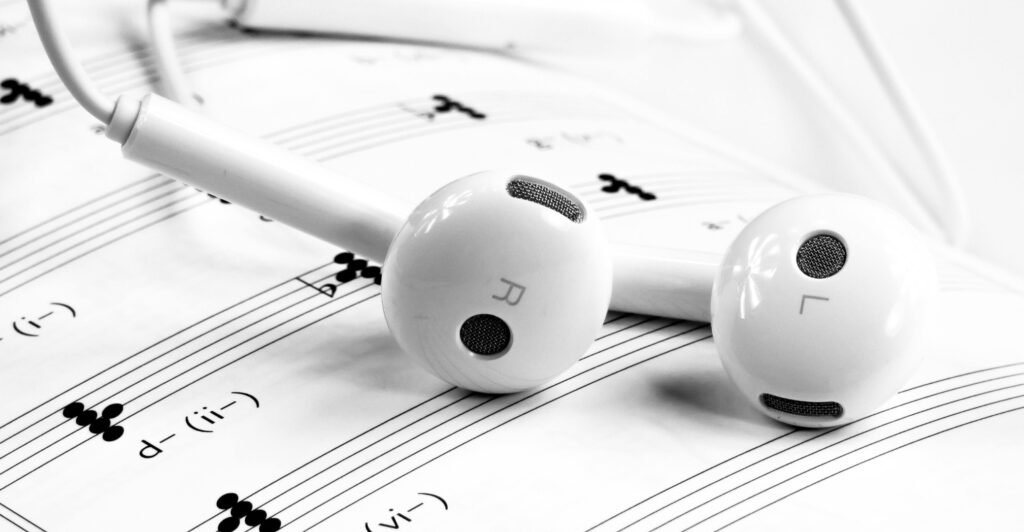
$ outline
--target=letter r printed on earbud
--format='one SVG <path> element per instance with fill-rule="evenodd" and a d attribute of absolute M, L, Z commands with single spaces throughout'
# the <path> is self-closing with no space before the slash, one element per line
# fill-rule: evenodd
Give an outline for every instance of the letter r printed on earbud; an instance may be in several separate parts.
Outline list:
<path fill-rule="evenodd" d="M 517 305 L 521 300 L 525 293 L 526 287 L 508 280 L 504 278 L 500 278 L 500 281 L 508 285 L 508 289 L 504 295 L 499 297 L 499 294 L 492 295 L 492 298 L 499 301 L 505 301 L 508 305 L 513 306 Z"/>

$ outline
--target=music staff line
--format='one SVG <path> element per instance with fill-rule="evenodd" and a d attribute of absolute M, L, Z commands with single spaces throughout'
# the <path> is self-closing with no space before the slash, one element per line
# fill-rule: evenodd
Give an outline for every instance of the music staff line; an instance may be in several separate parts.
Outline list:
<path fill-rule="evenodd" d="M 212 199 L 208 198 L 203 198 L 199 201 L 155 219 L 138 227 L 132 228 L 127 231 L 96 247 L 90 249 L 54 266 L 26 279 L 15 285 L 0 292 L 1 297 L 17 289 L 43 277 L 97 251 L 107 246 L 115 243 L 155 225 L 173 218 L 208 203 Z M 128 223 L 120 225 L 119 228 L 123 228 Z"/>
<path fill-rule="evenodd" d="M 1000 404 L 1016 399 L 1024 398 L 1024 394 L 1019 394 L 1012 397 L 998 400 L 961 410 L 936 419 L 925 422 L 899 432 L 895 434 L 867 444 L 798 473 L 774 484 L 695 523 L 683 530 L 690 530 L 752 499 L 808 473 L 842 458 L 849 456 L 866 448 L 895 438 L 911 431 L 960 415 L 976 411 L 989 406 Z M 961 427 L 981 420 L 1024 409 L 1023 405 L 993 415 L 963 423 L 956 428 Z M 847 468 L 847 470 L 889 453 L 884 451 L 883 453 L 861 461 Z M 671 519 L 651 530 L 657 530 L 663 528 L 685 513 Z M 934 435 L 934 434 L 919 439 L 912 443 L 925 440 Z M 900 445 L 900 448 L 905 447 L 911 443 Z M 950 429 L 940 432 L 946 432 Z"/>
<path fill-rule="evenodd" d="M 703 477 L 756 451 L 770 452 L 769 446 L 793 436 L 802 439 L 782 449 L 773 452 L 733 471 L 690 489 L 685 494 L 655 508 L 624 525 L 614 525 L 614 529 L 620 531 L 630 529 L 657 514 L 718 483 L 765 463 L 794 449 L 804 450 L 803 445 L 831 435 L 842 430 L 839 434 L 854 433 L 826 446 L 799 456 L 776 468 L 696 506 L 691 507 L 677 517 L 681 517 L 730 492 L 787 466 L 860 436 L 927 412 L 989 394 L 1024 385 L 1024 382 L 988 390 L 917 410 L 898 418 L 860 430 L 865 424 L 878 421 L 880 417 L 896 412 L 910 405 L 974 387 L 1023 376 L 1024 372 L 1017 372 L 949 388 L 917 398 L 908 400 L 841 427 L 817 431 L 803 438 L 807 431 L 791 430 L 714 465 L 662 490 L 592 526 L 588 531 L 611 529 L 610 523 L 638 509 L 656 505 L 655 499 L 686 486 L 699 477 Z M 1022 365 L 1018 363 L 987 368 L 952 376 L 906 390 L 902 394 L 944 382 L 957 380 L 972 376 Z M 939 420 L 933 419 L 911 428 L 924 426 Z M 872 443 L 885 440 L 890 436 Z M 971 411 L 973 407 L 963 411 Z"/>
<path fill-rule="evenodd" d="M 263 504 L 269 504 L 291 491 L 358 454 L 388 439 L 433 416 L 470 398 L 483 398 L 484 396 L 456 388 L 450 387 L 444 391 L 403 411 L 347 440 L 341 444 L 335 446 L 246 496 L 242 498 L 248 500 L 302 469 L 367 435 L 372 431 L 380 428 L 392 421 L 448 394 L 454 395 L 454 399 L 429 412 L 410 421 L 370 443 L 327 466 L 267 500 Z M 654 318 L 641 318 L 638 322 L 618 329 L 614 329 L 598 337 L 596 342 L 629 329 L 641 323 L 646 323 Z M 648 331 L 642 334 L 594 352 L 587 356 L 594 356 L 624 343 L 647 335 L 655 331 Z M 195 526 L 192 530 L 218 517 L 220 513 Z M 617 320 L 617 317 L 607 321 L 605 325 Z M 436 424 L 433 428 L 443 425 L 443 423 Z M 669 325 L 665 325 L 657 330 L 663 329 Z"/>
<path fill-rule="evenodd" d="M 205 378 L 236 363 L 309 327 L 379 296 L 379 292 L 371 295 L 336 310 L 331 311 L 280 336 L 227 362 L 187 383 L 130 414 L 116 424 L 120 425 L 131 418 Z M 96 434 L 90 434 L 89 436 L 53 457 L 46 460 L 37 466 L 0 487 L 0 491 L 6 490 L 11 486 L 47 465 L 64 456 L 93 439 Z M 313 309 L 288 320 L 289 322 L 323 308 L 339 302 L 342 298 L 336 298 L 317 306 Z M 284 324 L 279 324 L 276 328 Z M 6 470 L 0 474 L 5 474 Z"/>
<path fill-rule="evenodd" d="M 342 492 L 329 497 L 323 505 L 439 442 L 513 407 L 563 384 L 585 378 L 592 372 L 650 347 L 682 337 L 707 327 L 683 322 L 668 322 L 658 319 L 659 327 L 650 327 L 630 337 L 624 342 L 616 342 L 611 345 L 597 344 L 575 367 L 572 375 L 527 393 L 508 396 L 485 396 L 471 393 L 468 397 L 457 396 L 437 411 L 451 408 L 469 399 L 468 407 L 434 423 L 431 427 L 413 435 L 353 467 L 345 468 L 331 480 L 316 487 L 311 486 L 307 489 L 312 491 L 279 509 L 275 509 L 274 514 L 280 516 L 297 504 L 304 502 L 310 497 L 387 455 L 395 452 L 415 440 L 433 436 L 435 432 L 441 432 L 441 437 L 404 457 L 383 465 L 375 472 L 368 472 L 364 479 L 348 485 Z M 268 501 L 259 503 L 261 508 L 267 508 L 270 501 L 275 501 L 285 493 L 290 492 L 382 442 L 399 439 L 401 432 L 411 432 L 414 425 L 422 420 L 415 419 L 359 449 L 351 451 L 345 450 L 344 455 L 328 465 L 324 466 L 280 492 Z M 610 351 L 631 341 L 642 342 L 649 335 L 672 326 L 683 329 L 679 332 L 641 345 L 617 357 Z M 441 430 L 447 425 L 471 412 L 491 404 L 497 410 L 476 419 L 467 419 L 461 428 Z M 601 354 L 612 358 L 604 361 L 590 361 Z M 285 521 L 291 522 L 307 515 L 308 511 L 299 516 Z M 271 486 L 266 485 L 256 493 L 264 491 Z M 217 517 L 212 515 L 206 522 Z"/>
<path fill-rule="evenodd" d="M 738 522 L 779 502 L 849 470 L 909 446 L 963 427 L 991 419 L 999 416 L 1024 410 L 1024 406 L 1012 408 L 967 421 L 908 442 L 874 456 L 870 457 L 813 482 L 768 503 L 723 525 L 719 530 L 727 528 Z"/>
<path fill-rule="evenodd" d="M 405 416 L 445 396 L 454 393 L 461 393 L 461 397 L 440 407 L 430 411 L 403 426 L 401 430 L 418 423 L 458 402 L 474 395 L 454 387 L 449 387 L 413 405 L 370 427 L 312 458 L 278 477 L 257 490 L 240 498 L 247 501 L 276 484 L 336 451 Z M 597 338 L 598 341 L 639 324 L 649 321 L 655 318 L 645 318 L 634 324 L 607 333 Z M 631 315 L 612 312 L 603 324 L 605 326 Z M 217 518 L 221 514 L 216 514 L 189 530 L 189 532 L 196 530 L 201 526 Z M 279 497 L 294 488 L 289 489 L 275 497 Z M 389 434 L 393 435 L 396 431 Z"/>
<path fill-rule="evenodd" d="M 569 389 L 545 400 L 538 400 L 538 404 L 531 406 L 520 412 L 510 414 L 509 418 L 498 422 L 495 426 L 488 428 L 447 450 L 433 457 L 377 487 L 324 517 L 304 529 L 309 530 L 318 526 L 359 502 L 403 478 L 468 444 L 520 418 L 541 408 L 637 366 L 655 359 L 712 338 L 705 325 L 672 335 L 620 356 L 611 359 L 585 371 L 595 370 L 666 341 L 684 337 L 683 343 L 632 362 L 623 361 L 624 366 L 614 369 L 589 381 L 568 386 Z M 554 389 L 556 385 L 564 384 L 581 375 L 582 372 L 555 383 L 497 410 L 470 424 L 446 435 L 415 451 L 370 477 L 335 495 L 291 521 L 296 520 L 307 515 L 374 477 L 430 447 L 480 422 L 536 396 L 542 392 Z M 693 339 L 685 335 L 702 329 L 708 333 Z"/>
<path fill-rule="evenodd" d="M 0 431 L 18 420 L 38 410 L 48 404 L 56 402 L 61 405 L 25 428 L 29 428 L 37 423 L 50 417 L 60 412 L 64 405 L 68 404 L 72 398 L 67 396 L 65 400 L 57 401 L 87 383 L 100 376 L 156 347 L 219 316 L 239 307 L 291 282 L 295 278 L 289 278 L 212 314 L 167 336 L 124 358 L 52 396 L 46 400 L 0 425 Z M 294 277 L 303 277 L 330 265 L 329 261 Z M 8 441 L 11 437 L 0 440 L 0 445 Z M 199 335 L 202 336 L 212 331 L 212 329 Z M 185 342 L 176 347 L 181 347 L 189 342 Z M 83 397 L 81 394 L 75 397 Z"/>
<path fill-rule="evenodd" d="M 306 292 L 300 286 L 229 319 L 204 332 L 200 333 L 157 355 L 139 364 L 83 394 L 76 394 L 72 397 L 68 397 L 52 412 L 39 418 L 34 422 L 1 440 L 0 445 L 4 444 L 25 431 L 50 418 L 73 400 L 82 400 L 95 394 L 154 362 L 190 344 L 243 318 L 248 317 L 261 310 L 268 309 L 275 303 L 287 297 L 300 292 Z M 278 288 L 286 288 L 294 279 L 290 279 L 261 292 L 212 315 L 168 337 L 164 341 L 209 320 L 213 317 L 223 314 L 228 310 L 239 307 L 244 303 L 253 300 L 260 295 L 268 294 Z M 209 347 L 230 337 L 253 325 L 289 309 L 295 305 L 290 305 L 282 309 L 279 309 L 255 322 L 221 337 L 184 357 L 180 361 L 198 353 Z M 138 356 L 163 342 L 163 341 L 154 344 L 123 359 L 74 386 L 64 391 L 61 395 L 66 394 L 81 385 L 119 365 Z M 144 378 L 94 403 L 90 408 L 96 408 L 106 401 L 144 380 Z M 330 267 L 330 262 L 307 273 L 313 272 L 322 268 Z M 299 303 L 315 298 L 315 294 L 300 301 Z M 28 412 L 38 410 L 43 405 L 38 405 Z M 61 426 L 63 422 L 53 426 L 50 430 Z M 11 453 L 0 455 L 1 460 Z M 160 371 L 147 375 L 148 379 Z M 52 401 L 60 396 L 54 396 L 48 401 Z M 330 277 L 329 275 L 322 278 L 319 282 Z M 8 426 L 12 421 L 8 421 L 3 427 Z M 22 413 L 17 419 L 26 416 Z M 167 369 L 170 365 L 160 369 Z"/>
<path fill-rule="evenodd" d="M 29 233 L 39 228 L 103 200 L 129 189 L 154 179 L 162 177 L 161 174 L 152 174 L 143 178 L 131 182 L 108 192 L 95 197 L 81 204 L 75 206 L 67 210 L 21 230 L 1 240 L 0 241 L 0 246 Z M 163 179 L 171 180 L 168 177 Z"/>
<path fill-rule="evenodd" d="M 159 192 L 148 197 L 141 198 L 141 201 L 132 204 L 125 208 L 104 216 L 52 241 L 48 242 L 26 254 L 14 258 L 4 264 L 0 265 L 0 273 L 22 262 L 88 230 L 101 225 L 121 215 L 149 206 L 153 203 L 169 196 L 177 194 L 185 196 L 166 203 L 154 210 L 150 210 L 131 218 L 129 222 L 137 220 L 155 212 L 162 210 L 188 199 L 195 195 L 195 191 L 187 189 L 172 181 L 166 181 L 155 186 L 145 189 L 136 195 L 132 195 L 129 199 L 135 199 L 155 190 Z M 51 255 L 21 270 L 0 279 L 0 284 L 48 260 L 55 255 Z M 0 258 L 29 244 L 27 243 L 0 254 Z M 69 250 L 89 242 L 89 238 L 78 242 L 74 246 L 64 249 Z M 173 183 L 178 186 L 167 187 Z"/>
<path fill-rule="evenodd" d="M 20 530 L 24 532 L 46 532 L 43 529 L 33 522 L 11 508 L 11 507 L 0 502 L 0 517 Z M 16 518 L 21 520 L 24 523 L 18 523 L 13 518 L 3 515 L 4 511 L 9 512 Z M 35 531 L 25 527 L 26 526 L 30 526 L 35 528 Z"/>
<path fill-rule="evenodd" d="M 288 519 L 285 521 L 293 522 L 298 519 L 299 519 L 297 516 L 296 518 Z M 281 510 L 275 513 L 278 515 L 282 515 L 282 514 L 284 510 Z M 265 507 L 267 505 L 261 505 L 261 507 Z M 947 391 L 942 393 L 948 393 L 948 389 Z M 972 374 L 977 372 L 970 372 Z"/>
<path fill-rule="evenodd" d="M 300 284 L 299 287 L 276 299 L 276 301 L 295 293 L 302 292 L 309 295 L 296 302 L 290 304 L 229 333 L 222 337 L 191 352 L 141 379 L 91 404 L 90 409 L 98 408 L 107 401 L 129 390 L 135 386 L 186 360 L 235 335 L 272 317 L 280 315 L 297 306 L 318 297 L 319 292 L 310 293 Z M 318 305 L 256 334 L 228 348 L 221 351 L 157 384 L 128 400 L 119 400 L 120 404 L 127 405 L 149 394 L 157 391 L 163 386 L 212 361 L 288 323 L 317 310 L 327 304 L 335 302 L 373 285 L 369 283 L 357 288 L 349 293 L 339 295 L 323 305 Z M 57 424 L 1 456 L 0 461 L 17 452 L 56 429 L 67 425 L 66 420 L 59 420 Z M 73 428 L 71 432 L 5 469 L 0 472 L 1 477 L 24 462 L 79 431 L 79 428 Z M 104 385 L 109 385 L 175 350 L 171 350 L 163 353 Z M 129 416 L 120 419 L 115 425 L 120 425 L 135 415 L 156 404 L 159 400 L 132 412 Z M 193 382 L 161 398 L 162 400 L 185 388 Z M 83 399 L 103 389 L 102 387 L 78 399 Z"/>
<path fill-rule="evenodd" d="M 16 523 L 12 520 L 1 513 L 0 514 L 0 519 L 2 519 L 8 523 L 15 527 L 19 530 L 24 532 L 28 532 L 28 530 Z"/>

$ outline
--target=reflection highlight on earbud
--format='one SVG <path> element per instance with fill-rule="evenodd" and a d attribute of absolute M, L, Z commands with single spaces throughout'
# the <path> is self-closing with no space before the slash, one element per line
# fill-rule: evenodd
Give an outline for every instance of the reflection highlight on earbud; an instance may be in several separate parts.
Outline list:
<path fill-rule="evenodd" d="M 777 270 L 776 266 L 777 262 L 776 257 L 781 251 L 776 233 L 763 236 L 759 236 L 753 239 L 748 247 L 746 264 L 742 266 L 743 270 L 741 280 L 739 314 L 740 319 L 746 319 L 748 311 L 754 311 L 762 304 L 762 291 L 759 284 L 770 282 L 775 275 Z"/>

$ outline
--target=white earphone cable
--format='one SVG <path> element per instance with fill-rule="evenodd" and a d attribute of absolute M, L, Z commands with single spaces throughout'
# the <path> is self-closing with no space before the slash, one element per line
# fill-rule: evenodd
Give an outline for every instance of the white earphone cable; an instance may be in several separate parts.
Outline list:
<path fill-rule="evenodd" d="M 29 8 L 45 51 L 61 80 L 75 99 L 91 114 L 105 124 L 109 123 L 113 114 L 114 102 L 96 88 L 78 61 L 69 43 L 53 17 L 51 7 L 46 0 L 28 0 Z"/>
<path fill-rule="evenodd" d="M 190 107 L 194 107 L 196 103 L 187 77 L 181 67 L 174 41 L 167 0 L 148 0 L 147 7 L 148 28 L 155 62 L 160 82 L 161 94 L 169 99 Z"/>
<path fill-rule="evenodd" d="M 850 28 L 895 109 L 904 123 L 912 140 L 920 152 L 932 176 L 943 190 L 946 202 L 945 220 L 951 241 L 957 245 L 962 245 L 966 239 L 969 223 L 969 217 L 960 181 L 935 137 L 933 131 L 927 124 L 883 50 L 877 45 L 878 39 L 872 33 L 856 5 L 850 0 L 836 0 L 839 11 Z"/>
<path fill-rule="evenodd" d="M 850 111 L 848 106 L 812 64 L 781 30 L 772 17 L 754 0 L 736 0 L 735 4 L 752 26 L 757 29 L 761 38 L 768 42 L 815 96 L 866 159 L 885 174 L 896 179 L 889 179 L 889 189 L 907 210 L 903 213 L 913 219 L 932 227 L 946 227 L 947 221 L 939 210 L 922 200 L 922 196 L 912 183 L 904 179 L 904 174 L 868 131 Z M 947 229 L 947 235 L 954 233 Z"/>

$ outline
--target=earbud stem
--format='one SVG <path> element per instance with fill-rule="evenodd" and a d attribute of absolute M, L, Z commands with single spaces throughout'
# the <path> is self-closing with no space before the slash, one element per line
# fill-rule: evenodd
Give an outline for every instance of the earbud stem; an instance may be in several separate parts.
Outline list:
<path fill-rule="evenodd" d="M 107 136 L 121 142 L 123 154 L 129 159 L 161 171 L 199 189 L 250 209 L 274 220 L 294 227 L 374 262 L 383 262 L 391 241 L 404 222 L 407 211 L 392 198 L 353 179 L 344 178 L 309 160 L 271 144 L 235 131 L 151 93 L 139 101 L 123 97 L 119 99 Z"/>
<path fill-rule="evenodd" d="M 610 308 L 620 311 L 705 322 L 711 322 L 710 303 L 714 280 L 722 258 L 715 254 L 679 250 L 614 244 L 612 248 L 613 262 L 613 288 Z"/>

